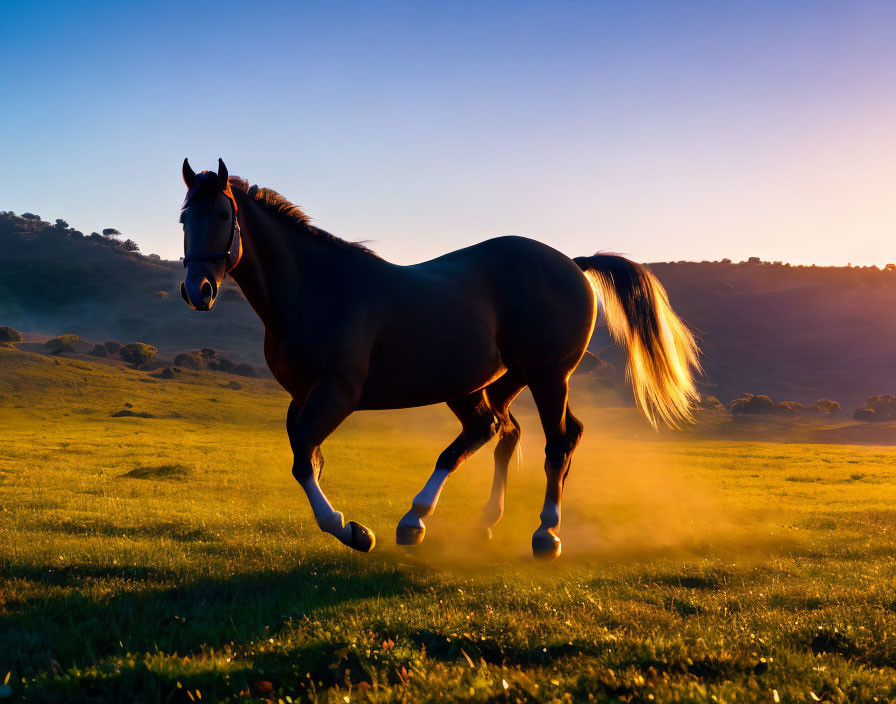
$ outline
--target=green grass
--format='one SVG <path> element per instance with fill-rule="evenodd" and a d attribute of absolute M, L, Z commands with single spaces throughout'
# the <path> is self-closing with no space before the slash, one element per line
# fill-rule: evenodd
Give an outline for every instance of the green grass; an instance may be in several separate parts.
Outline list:
<path fill-rule="evenodd" d="M 0 349 L 0 683 L 8 670 L 14 696 L 26 701 L 274 701 L 387 702 L 492 701 L 767 702 L 880 701 L 896 698 L 896 509 L 896 451 L 890 448 L 727 441 L 688 436 L 655 436 L 627 409 L 592 409 L 580 380 L 572 405 L 587 426 L 564 497 L 563 556 L 552 564 L 534 563 L 528 549 L 543 497 L 542 438 L 532 407 L 522 398 L 518 413 L 524 432 L 522 466 L 512 466 L 505 517 L 489 543 L 476 531 L 476 518 L 491 481 L 491 452 L 481 450 L 448 484 L 423 544 L 412 550 L 394 546 L 394 527 L 457 427 L 445 408 L 356 414 L 325 445 L 324 487 L 337 509 L 369 526 L 379 537 L 375 552 L 360 556 L 319 532 L 290 473 L 291 458 L 283 424 L 288 399 L 272 382 L 246 379 L 241 390 L 228 389 L 226 375 L 188 373 L 171 382 L 126 369 Z M 126 405 L 151 417 L 112 417 Z"/>

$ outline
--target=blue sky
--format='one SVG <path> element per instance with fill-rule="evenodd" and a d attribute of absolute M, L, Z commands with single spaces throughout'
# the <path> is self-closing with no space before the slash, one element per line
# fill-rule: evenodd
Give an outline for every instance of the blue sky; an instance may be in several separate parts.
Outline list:
<path fill-rule="evenodd" d="M 233 173 L 277 190 L 304 207 L 318 225 L 348 239 L 373 240 L 373 248 L 390 260 L 409 264 L 501 233 L 532 236 L 575 256 L 610 249 L 643 261 L 759 257 L 818 264 L 883 264 L 896 259 L 896 2 L 627 2 L 218 2 L 212 3 L 0 2 L 0 209 L 62 218 L 85 232 L 113 226 L 137 241 L 143 250 L 176 259 L 183 252 L 177 216 L 184 189 L 178 171 L 185 155 L 198 171 L 224 158 Z"/>

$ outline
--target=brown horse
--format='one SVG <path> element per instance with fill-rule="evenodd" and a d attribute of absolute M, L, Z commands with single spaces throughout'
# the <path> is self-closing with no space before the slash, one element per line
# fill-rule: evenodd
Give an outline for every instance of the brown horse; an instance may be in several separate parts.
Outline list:
<path fill-rule="evenodd" d="M 426 532 L 421 519 L 432 512 L 448 476 L 473 453 L 497 435 L 493 485 L 482 515 L 488 529 L 502 517 L 508 465 L 520 438 L 520 427 L 508 409 L 522 389 L 529 386 L 544 430 L 547 484 L 540 525 L 532 539 L 534 555 L 552 558 L 559 554 L 560 494 L 584 426 L 568 410 L 568 379 L 584 354 L 594 327 L 598 298 L 602 303 L 611 333 L 630 350 L 629 374 L 637 404 L 652 423 L 658 418 L 672 425 L 688 419 L 695 391 L 691 372 L 698 367 L 695 341 L 670 307 L 664 289 L 646 268 L 619 256 L 603 255 L 570 259 L 547 245 L 520 237 L 500 237 L 409 267 L 385 262 L 366 248 L 342 240 L 310 224 L 306 214 L 277 193 L 229 176 L 221 160 L 217 172 L 194 173 L 185 159 L 182 172 L 188 189 L 181 216 L 185 239 L 183 298 L 196 310 L 210 310 L 224 276 L 231 275 L 265 325 L 264 354 L 271 373 L 293 398 L 287 413 L 287 431 L 294 454 L 293 475 L 305 491 L 319 527 L 352 548 L 366 552 L 374 548 L 374 534 L 356 522 L 345 523 L 320 488 L 321 444 L 354 410 L 405 408 L 445 402 L 461 422 L 461 433 L 439 456 L 435 470 L 397 526 L 398 544 L 418 544 Z"/>

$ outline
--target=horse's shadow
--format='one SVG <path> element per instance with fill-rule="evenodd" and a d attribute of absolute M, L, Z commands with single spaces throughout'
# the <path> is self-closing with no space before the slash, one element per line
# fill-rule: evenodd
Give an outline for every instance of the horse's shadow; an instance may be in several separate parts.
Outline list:
<path fill-rule="evenodd" d="M 8 566 L 3 570 L 7 583 L 18 586 L 5 600 L 4 611 L 0 616 L 0 661 L 18 674 L 62 673 L 72 668 L 119 658 L 127 654 L 159 652 L 188 658 L 200 653 L 232 651 L 235 657 L 283 630 L 326 620 L 333 610 L 351 608 L 351 603 L 373 598 L 412 594 L 424 589 L 409 573 L 386 561 L 366 561 L 361 570 L 353 556 L 309 560 L 282 570 L 239 571 L 229 576 L 191 577 L 175 570 L 136 566 L 113 567 L 84 565 L 59 568 L 44 566 Z"/>

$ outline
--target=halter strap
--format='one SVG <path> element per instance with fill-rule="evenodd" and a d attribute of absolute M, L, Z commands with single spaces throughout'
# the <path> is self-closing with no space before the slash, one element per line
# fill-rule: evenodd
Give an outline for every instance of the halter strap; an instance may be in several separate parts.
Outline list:
<path fill-rule="evenodd" d="M 185 268 L 192 261 L 219 261 L 223 260 L 229 262 L 232 256 L 232 249 L 239 227 L 237 220 L 237 210 L 234 198 L 231 196 L 227 196 L 231 209 L 232 224 L 230 236 L 226 251 L 222 252 L 191 255 L 183 258 L 183 264 Z M 239 262 L 239 256 L 236 261 L 225 270 L 225 277 L 231 272 Z M 238 242 L 237 247 L 241 246 Z"/>

